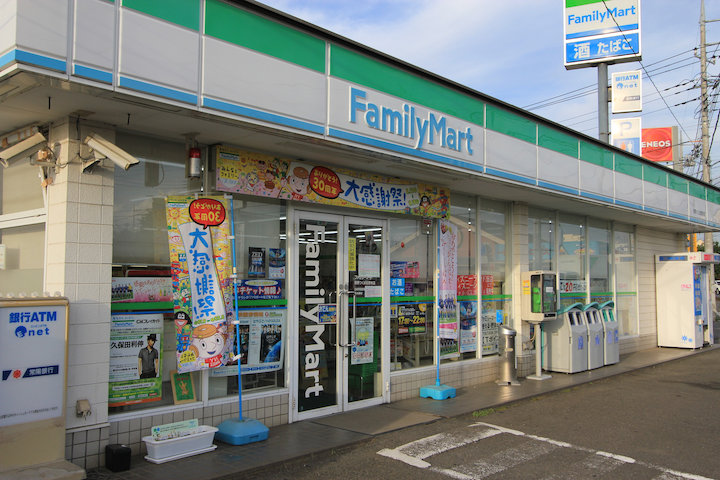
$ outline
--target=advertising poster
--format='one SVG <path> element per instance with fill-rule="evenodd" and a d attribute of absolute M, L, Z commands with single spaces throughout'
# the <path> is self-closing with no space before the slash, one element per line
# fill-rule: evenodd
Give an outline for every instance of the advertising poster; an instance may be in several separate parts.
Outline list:
<path fill-rule="evenodd" d="M 419 262 L 415 261 L 411 262 L 407 261 L 391 261 L 391 277 L 396 278 L 419 278 L 420 275 L 419 270 Z"/>
<path fill-rule="evenodd" d="M 159 313 L 151 314 L 124 314 L 112 315 L 110 332 L 109 381 L 108 402 L 109 406 L 120 406 L 161 400 L 162 387 L 163 315 Z"/>
<path fill-rule="evenodd" d="M 477 275 L 457 275 L 457 296 L 477 296 L 478 287 L 477 286 Z"/>
<path fill-rule="evenodd" d="M 179 373 L 218 367 L 226 364 L 232 351 L 233 336 L 228 337 L 226 315 L 232 315 L 232 290 L 231 275 L 232 271 L 229 218 L 226 214 L 229 200 L 223 197 L 172 196 L 167 198 L 167 217 L 173 292 L 173 299 L 178 339 L 185 339 L 177 344 L 177 369 Z"/>
<path fill-rule="evenodd" d="M 239 326 L 241 330 L 241 342 L 240 346 L 242 367 L 242 374 L 253 373 L 259 373 L 278 370 L 283 366 L 284 350 L 283 346 L 285 338 L 286 322 L 286 309 L 243 309 L 238 312 Z"/>
<path fill-rule="evenodd" d="M 425 333 L 427 329 L 427 304 L 412 304 L 410 305 L 397 305 L 396 311 L 397 315 L 398 335 L 419 334 Z"/>
<path fill-rule="evenodd" d="M 248 277 L 264 278 L 266 274 L 265 273 L 266 261 L 264 248 L 256 247 L 248 247 Z"/>
<path fill-rule="evenodd" d="M 411 214 L 425 217 L 446 218 L 449 213 L 449 191 L 445 188 L 376 175 L 370 175 L 347 170 L 316 165 L 220 146 L 216 151 L 216 189 L 221 191 L 321 204 L 368 209 L 387 212 Z"/>
<path fill-rule="evenodd" d="M 44 305 L 39 305 L 42 300 L 0 302 L 0 427 L 43 420 L 65 416 L 64 407 L 67 322 L 67 301 L 50 300 Z"/>
<path fill-rule="evenodd" d="M 460 353 L 473 352 L 477 350 L 477 301 L 459 301 L 460 317 Z"/>
<path fill-rule="evenodd" d="M 269 300 L 282 298 L 282 284 L 280 280 L 260 279 L 242 279 L 238 281 L 236 288 L 239 300 Z"/>
<path fill-rule="evenodd" d="M 482 320 L 482 354 L 484 355 L 498 353 L 499 338 L 497 317 L 498 319 L 498 311 L 500 314 L 499 316 L 502 320 L 502 311 L 488 307 L 484 307 L 482 313 L 481 322 Z"/>
<path fill-rule="evenodd" d="M 268 278 L 273 279 L 284 279 L 286 275 L 286 250 L 282 248 L 270 248 L 268 251 L 269 263 L 268 274 Z"/>
<path fill-rule="evenodd" d="M 457 297 L 457 233 L 454 226 L 446 220 L 439 220 L 438 225 L 438 240 L 439 244 L 438 265 L 438 321 L 439 337 L 444 340 L 441 343 L 441 358 L 447 358 L 458 355 L 458 320 Z"/>
<path fill-rule="evenodd" d="M 355 319 L 353 331 L 353 345 L 351 351 L 351 365 L 371 363 L 374 361 L 373 355 L 374 327 L 374 317 L 359 317 Z"/>
<path fill-rule="evenodd" d="M 168 302 L 172 301 L 172 281 L 170 277 L 113 277 L 111 288 L 111 300 L 113 303 L 134 302 Z"/>

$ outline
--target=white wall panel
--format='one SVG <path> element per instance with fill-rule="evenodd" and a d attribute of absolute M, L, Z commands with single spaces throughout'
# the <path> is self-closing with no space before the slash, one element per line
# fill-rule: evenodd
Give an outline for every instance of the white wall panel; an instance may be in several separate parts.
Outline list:
<path fill-rule="evenodd" d="M 76 0 L 73 60 L 82 64 L 101 68 L 109 71 L 113 70 L 115 43 L 115 8 L 114 4 L 101 0 Z"/>
<path fill-rule="evenodd" d="M 651 182 L 644 182 L 644 205 L 657 210 L 667 211 L 667 188 Z"/>
<path fill-rule="evenodd" d="M 2 55 L 14 47 L 16 42 L 17 0 L 0 0 L 0 55 Z"/>
<path fill-rule="evenodd" d="M 55 0 L 17 0 L 17 43 L 19 48 L 31 50 L 35 53 L 48 54 L 55 57 L 67 57 L 68 2 Z"/>
<path fill-rule="evenodd" d="M 203 95 L 207 95 L 219 100 L 271 111 L 278 114 L 291 116 L 318 123 L 325 123 L 326 109 L 326 93 L 325 76 L 321 73 L 275 58 L 215 39 L 206 37 L 204 43 Z"/>
<path fill-rule="evenodd" d="M 550 182 L 572 188 L 577 189 L 579 185 L 579 160 L 557 152 L 544 148 L 538 147 L 538 179 Z"/>
<path fill-rule="evenodd" d="M 720 205 L 708 201 L 708 220 L 717 224 L 720 224 Z"/>
<path fill-rule="evenodd" d="M 128 75 L 136 79 L 197 93 L 199 56 L 198 33 L 177 25 L 155 19 L 123 8 L 121 16 L 120 63 L 120 75 Z"/>
<path fill-rule="evenodd" d="M 692 196 L 688 196 L 689 204 L 689 213 L 690 217 L 704 221 L 707 219 L 707 203 L 705 200 Z"/>
<path fill-rule="evenodd" d="M 670 212 L 682 215 L 687 217 L 688 211 L 688 195 L 669 188 L 668 193 L 668 208 Z"/>
<path fill-rule="evenodd" d="M 535 179 L 537 175 L 537 147 L 533 144 L 490 130 L 486 130 L 486 166 Z"/>
<path fill-rule="evenodd" d="M 643 184 L 642 180 L 632 176 L 617 172 L 615 172 L 615 196 L 616 200 L 633 203 L 638 205 L 642 205 Z"/>
<path fill-rule="evenodd" d="M 580 190 L 606 196 L 612 198 L 614 195 L 613 170 L 587 162 L 579 161 L 580 175 Z"/>

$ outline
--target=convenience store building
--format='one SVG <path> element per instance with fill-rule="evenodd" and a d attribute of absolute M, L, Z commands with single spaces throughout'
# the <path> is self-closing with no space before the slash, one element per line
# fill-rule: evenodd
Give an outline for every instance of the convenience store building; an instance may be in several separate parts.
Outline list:
<path fill-rule="evenodd" d="M 45 291 L 69 298 L 65 458 L 87 469 L 102 465 L 105 444 L 126 443 L 138 455 L 149 426 L 194 418 L 211 426 L 238 415 L 236 369 L 210 368 L 190 372 L 193 394 L 180 402 L 173 391 L 182 326 L 170 294 L 172 265 L 168 243 L 168 197 L 231 197 L 239 282 L 245 290 L 239 301 L 240 316 L 271 319 L 246 332 L 255 349 L 243 379 L 243 414 L 273 426 L 417 396 L 419 386 L 433 383 L 439 361 L 443 383 L 459 388 L 486 382 L 493 389 L 498 370 L 498 322 L 515 328 L 520 377 L 534 371 L 534 352 L 530 328 L 520 317 L 521 271 L 552 270 L 559 277 L 560 304 L 615 301 L 622 354 L 657 346 L 654 255 L 685 250 L 687 234 L 720 228 L 720 190 L 650 162 L 264 6 L 245 1 L 193 0 L 178 2 L 131 0 L 10 0 L 0 5 L 0 140 L 3 148 L 42 133 L 51 152 L 48 159 L 22 158 L 0 169 L 0 243 L 5 252 L 0 278 L 0 298 Z M 162 356 L 155 382 L 158 394 L 139 403 L 115 396 L 112 347 L 120 322 L 154 321 Z M 437 348 L 438 249 L 441 226 L 453 230 L 458 307 L 455 338 Z M 96 159 L 86 139 L 96 134 L 140 160 L 127 170 L 108 159 Z M 92 410 L 86 415 L 76 415 L 78 400 L 87 400 Z"/>

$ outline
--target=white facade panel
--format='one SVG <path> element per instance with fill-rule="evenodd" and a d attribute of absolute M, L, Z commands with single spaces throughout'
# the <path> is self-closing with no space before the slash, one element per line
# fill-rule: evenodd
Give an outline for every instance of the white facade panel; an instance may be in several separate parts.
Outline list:
<path fill-rule="evenodd" d="M 112 71 L 114 62 L 115 42 L 115 5 L 102 0 L 76 0 L 73 57 L 75 62 Z"/>
<path fill-rule="evenodd" d="M 224 101 L 260 109 L 298 118 L 317 123 L 325 123 L 326 97 L 325 76 L 321 73 L 306 68 L 209 37 L 204 38 L 204 47 L 203 94 Z"/>
<path fill-rule="evenodd" d="M 538 179 L 544 181 L 550 182 L 575 189 L 579 188 L 579 160 L 544 148 L 538 147 Z"/>
<path fill-rule="evenodd" d="M 537 147 L 530 143 L 502 134 L 487 129 L 486 136 L 486 166 L 524 176 L 534 179 L 537 177 Z"/>
<path fill-rule="evenodd" d="M 688 196 L 689 206 L 689 213 L 690 217 L 696 219 L 700 220 L 704 222 L 707 218 L 707 204 L 706 200 L 702 199 L 692 196 Z"/>
<path fill-rule="evenodd" d="M 688 195 L 684 193 L 671 189 L 668 189 L 668 208 L 669 212 L 686 216 L 688 215 Z"/>
<path fill-rule="evenodd" d="M 46 54 L 50 56 L 62 58 L 67 56 L 68 2 L 53 0 L 22 0 L 17 2 L 17 46 L 21 49 L 27 49 L 35 53 Z"/>
<path fill-rule="evenodd" d="M 588 162 L 582 161 L 579 162 L 580 176 L 580 190 L 584 192 L 588 192 L 605 196 L 612 198 L 614 195 L 613 170 L 609 169 Z"/>
<path fill-rule="evenodd" d="M 14 47 L 16 42 L 17 1 L 10 1 L 6 0 L 1 2 L 0 3 L 0 55 L 2 55 Z"/>
<path fill-rule="evenodd" d="M 637 205 L 641 205 L 643 200 L 643 181 L 635 177 L 621 173 L 615 171 L 615 199 L 622 204 L 621 202 L 628 202 Z"/>
<path fill-rule="evenodd" d="M 427 154 L 448 157 L 475 164 L 482 165 L 483 143 L 483 127 L 441 112 L 429 109 L 421 105 L 362 86 L 331 77 L 329 94 L 330 100 L 329 126 L 376 141 L 376 146 L 383 148 L 383 144 L 399 145 L 403 153 L 422 155 Z"/>
<path fill-rule="evenodd" d="M 121 26 L 119 75 L 129 75 L 135 79 L 193 92 L 198 92 L 199 45 L 198 32 L 152 18 L 124 8 L 121 13 Z"/>
<path fill-rule="evenodd" d="M 644 182 L 644 205 L 655 210 L 667 211 L 667 200 L 668 192 L 667 188 L 650 182 Z"/>
<path fill-rule="evenodd" d="M 713 223 L 720 224 L 720 205 L 710 202 L 707 203 L 708 209 L 708 220 Z"/>

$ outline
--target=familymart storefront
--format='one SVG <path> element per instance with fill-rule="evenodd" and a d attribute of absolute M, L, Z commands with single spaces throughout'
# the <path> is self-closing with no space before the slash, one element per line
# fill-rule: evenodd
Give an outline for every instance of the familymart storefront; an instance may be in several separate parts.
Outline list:
<path fill-rule="evenodd" d="M 515 328 L 520 377 L 533 371 L 532 328 L 520 317 L 521 272 L 544 269 L 558 274 L 559 306 L 613 300 L 623 354 L 657 345 L 653 255 L 683 251 L 686 233 L 720 228 L 720 190 L 707 185 L 253 2 L 196 0 L 166 6 L 157 2 L 88 0 L 81 2 L 5 1 L 0 12 L 15 28 L 0 37 L 0 153 L 20 144 L 29 146 L 0 168 L 0 243 L 5 254 L 0 273 L 0 296 L 56 291 L 69 300 L 65 402 L 66 459 L 89 469 L 103 464 L 104 445 L 122 443 L 143 454 L 142 438 L 151 426 L 194 418 L 209 426 L 237 416 L 239 381 L 243 392 L 242 414 L 271 426 L 418 396 L 418 387 L 434 383 L 438 363 L 443 382 L 456 387 L 493 383 L 498 373 L 498 324 Z"/>

